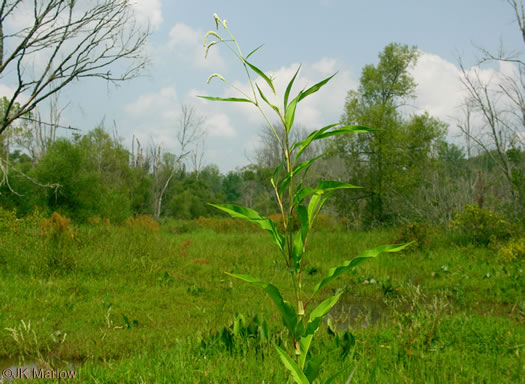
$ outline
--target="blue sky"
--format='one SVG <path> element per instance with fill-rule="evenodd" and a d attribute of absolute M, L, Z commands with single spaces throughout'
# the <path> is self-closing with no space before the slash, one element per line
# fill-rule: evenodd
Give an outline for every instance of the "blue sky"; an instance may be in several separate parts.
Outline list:
<path fill-rule="evenodd" d="M 205 82 L 211 73 L 218 72 L 243 87 L 247 84 L 239 65 L 224 47 L 213 47 L 208 60 L 204 60 L 202 39 L 207 30 L 214 29 L 213 12 L 224 18 L 246 52 L 264 43 L 264 46 L 251 60 L 264 70 L 275 74 L 278 84 L 286 84 L 298 65 L 302 65 L 301 77 L 296 91 L 337 71 L 338 75 L 324 88 L 298 109 L 298 123 L 308 129 L 315 129 L 341 119 L 346 92 L 357 87 L 363 65 L 377 63 L 377 55 L 388 43 L 395 42 L 416 46 L 423 52 L 413 74 L 418 84 L 418 99 L 412 108 L 414 113 L 426 110 L 451 124 L 449 134 L 452 139 L 458 134 L 454 124 L 463 96 L 459 83 L 458 56 L 462 57 L 468 69 L 475 64 L 478 53 L 473 44 L 496 51 L 501 41 L 508 50 L 521 50 L 525 48 L 511 9 L 505 0 L 380 1 L 293 0 L 257 2 L 245 1 L 197 1 L 135 0 L 138 20 L 142 23 L 149 23 L 153 32 L 148 44 L 148 54 L 151 63 L 142 76 L 117 88 L 97 80 L 74 84 L 61 95 L 60 103 L 67 106 L 62 122 L 89 132 L 103 119 L 109 129 L 115 125 L 124 145 L 130 148 L 132 135 L 137 136 L 145 146 L 152 142 L 159 143 L 168 151 L 176 151 L 177 118 L 181 103 L 190 104 L 206 119 L 204 127 L 207 133 L 205 163 L 218 165 L 222 173 L 247 164 L 249 155 L 258 144 L 258 134 L 264 122 L 256 110 L 245 106 L 206 102 L 196 98 L 197 94 L 220 96 L 233 95 L 220 81 L 208 86 Z M 483 69 L 487 78 L 513 70 L 508 65 Z M 0 91 L 11 84 L 0 78 Z"/>

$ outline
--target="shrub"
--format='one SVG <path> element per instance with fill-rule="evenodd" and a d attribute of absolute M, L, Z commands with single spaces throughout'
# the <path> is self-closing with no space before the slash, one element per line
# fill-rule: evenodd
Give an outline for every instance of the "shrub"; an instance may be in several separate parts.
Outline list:
<path fill-rule="evenodd" d="M 16 215 L 16 210 L 6 210 L 0 207 L 0 232 L 5 233 L 17 233 L 20 228 L 20 223 Z"/>
<path fill-rule="evenodd" d="M 395 243 L 406 243 L 413 242 L 409 249 L 416 250 L 420 250 L 428 247 L 430 243 L 431 231 L 432 233 L 431 227 L 425 223 L 416 222 L 401 226 L 399 230 L 398 237 Z"/>
<path fill-rule="evenodd" d="M 484 246 L 493 245 L 499 242 L 508 240 L 512 234 L 512 226 L 500 215 L 488 210 L 483 209 L 476 205 L 466 205 L 462 213 L 456 215 L 450 224 L 452 229 L 459 232 L 464 235 L 467 240 L 477 245 Z"/>
<path fill-rule="evenodd" d="M 501 247 L 498 252 L 498 259 L 504 262 L 513 262 L 518 261 L 525 262 L 525 237 L 519 237 L 521 238 L 511 240 Z"/>
<path fill-rule="evenodd" d="M 71 270 L 75 264 L 72 255 L 74 250 L 75 234 L 70 224 L 70 219 L 54 211 L 51 217 L 40 221 L 40 227 L 42 236 L 47 240 L 47 256 L 46 263 L 49 268 L 56 272 Z"/>
<path fill-rule="evenodd" d="M 155 233 L 159 231 L 159 224 L 153 219 L 151 215 L 141 215 L 139 216 L 131 217 L 126 220 L 126 226 L 131 229 L 138 230 L 142 232 L 151 233 Z"/>

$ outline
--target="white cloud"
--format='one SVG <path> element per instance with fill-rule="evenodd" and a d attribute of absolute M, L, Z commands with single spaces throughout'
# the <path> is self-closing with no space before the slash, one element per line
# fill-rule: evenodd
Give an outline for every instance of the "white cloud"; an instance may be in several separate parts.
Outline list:
<path fill-rule="evenodd" d="M 160 89 L 159 91 L 147 93 L 140 96 L 132 103 L 125 106 L 124 109 L 129 119 L 127 125 L 131 127 L 134 135 L 137 136 L 142 143 L 146 143 L 152 139 L 156 142 L 161 143 L 167 150 L 172 151 L 177 147 L 177 142 L 176 138 L 177 130 L 177 120 L 179 113 L 179 99 L 174 85 Z"/>
<path fill-rule="evenodd" d="M 218 114 L 213 114 L 207 117 L 205 124 L 205 128 L 206 132 L 209 136 L 222 137 L 227 137 L 231 138 L 236 136 L 236 132 L 231 123 L 229 116 L 223 113 L 216 113 Z"/>
<path fill-rule="evenodd" d="M 203 68 L 212 69 L 219 71 L 224 68 L 224 61 L 215 46 L 210 49 L 207 58 L 204 57 L 205 50 L 203 46 L 203 39 L 205 34 L 202 30 L 193 28 L 183 23 L 178 23 L 169 31 L 169 37 L 168 48 L 174 52 L 179 60 L 189 61 L 193 65 Z"/>
<path fill-rule="evenodd" d="M 464 111 L 463 106 L 468 96 L 467 92 L 461 81 L 463 75 L 459 66 L 433 54 L 423 53 L 412 73 L 418 85 L 417 90 L 416 108 L 418 113 L 427 112 L 449 124 L 449 135 L 453 137 L 458 136 L 461 132 L 457 126 L 458 122 L 464 120 Z M 479 78 L 480 83 L 488 84 L 492 99 L 501 110 L 509 107 L 508 99 L 496 96 L 494 92 L 500 90 L 500 86 L 504 85 L 510 80 L 516 80 L 520 77 L 518 70 L 514 64 L 501 62 L 496 68 L 474 66 L 465 68 L 466 75 L 474 79 Z M 471 117 L 471 123 L 474 128 L 479 128 L 483 123 L 480 114 L 476 112 Z"/>
<path fill-rule="evenodd" d="M 320 128 L 325 125 L 338 122 L 343 110 L 345 98 L 349 90 L 357 88 L 357 83 L 353 80 L 349 69 L 342 69 L 335 77 L 316 93 L 304 99 L 299 103 L 296 111 L 295 124 L 300 125 L 309 130 Z M 304 90 L 336 72 L 338 68 L 344 68 L 342 64 L 331 58 L 324 58 L 312 64 L 303 65 L 294 83 L 289 101 L 297 95 L 299 91 Z M 279 100 L 275 101 L 272 92 L 262 79 L 257 82 L 269 100 L 276 103 L 282 104 L 282 98 L 289 82 L 297 70 L 300 64 L 292 64 L 286 67 L 282 67 L 273 72 L 267 70 L 266 73 L 271 73 L 274 79 L 274 83 Z M 237 106 L 251 122 L 258 123 L 262 125 L 264 121 L 259 111 L 252 104 L 242 103 Z M 249 82 L 234 82 L 235 86 L 247 94 L 251 94 Z M 271 121 L 278 120 L 275 112 L 268 107 L 264 108 Z M 238 91 L 230 88 L 225 93 L 226 97 L 241 96 Z"/>
<path fill-rule="evenodd" d="M 159 116 L 164 114 L 168 111 L 172 110 L 177 104 L 177 94 L 174 86 L 163 88 L 156 92 L 148 93 L 140 96 L 134 103 L 130 104 L 125 107 L 126 111 L 136 117 L 147 117 L 152 114 Z"/>
<path fill-rule="evenodd" d="M 162 4 L 161 0 L 136 0 L 131 4 L 135 8 L 136 18 L 137 22 L 141 24 L 145 24 L 150 26 L 153 30 L 158 30 L 163 21 L 162 8 Z"/>

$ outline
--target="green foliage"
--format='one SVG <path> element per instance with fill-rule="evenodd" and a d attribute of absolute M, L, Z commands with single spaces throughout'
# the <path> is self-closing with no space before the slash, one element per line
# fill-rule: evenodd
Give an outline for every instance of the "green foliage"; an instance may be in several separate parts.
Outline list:
<path fill-rule="evenodd" d="M 373 132 L 355 136 L 345 136 L 332 141 L 333 152 L 344 159 L 351 182 L 358 182 L 366 188 L 350 195 L 338 194 L 336 204 L 341 213 L 349 215 L 349 207 L 354 207 L 366 226 L 390 224 L 394 222 L 401 216 L 414 216 L 414 211 L 409 203 L 414 200 L 417 190 L 429 182 L 428 173 L 435 165 L 435 148 L 444 137 L 446 130 L 445 124 L 427 114 L 404 117 L 399 108 L 414 98 L 416 84 L 409 71 L 415 64 L 420 53 L 416 48 L 398 44 L 390 44 L 380 53 L 378 66 L 368 65 L 363 68 L 358 91 L 350 91 L 346 99 L 344 120 L 345 124 L 359 124 L 375 128 Z M 353 204 L 348 199 L 357 197 L 365 199 L 366 203 L 364 207 Z"/>
<path fill-rule="evenodd" d="M 294 351 L 294 359 L 284 350 L 275 344 L 276 350 L 283 363 L 297 383 L 309 383 L 316 379 L 323 356 L 315 357 L 309 353 L 312 339 L 330 310 L 338 302 L 342 293 L 336 294 L 321 302 L 306 316 L 305 309 L 319 290 L 338 276 L 352 269 L 359 264 L 384 252 L 398 252 L 406 246 L 382 246 L 364 252 L 354 259 L 346 261 L 340 266 L 329 270 L 325 278 L 314 287 L 310 298 L 305 301 L 303 290 L 303 267 L 308 239 L 314 224 L 328 198 L 337 190 L 360 188 L 354 185 L 337 181 L 321 180 L 315 188 L 304 185 L 305 177 L 312 165 L 324 155 L 305 160 L 301 157 L 314 141 L 345 134 L 360 133 L 370 133 L 372 129 L 359 125 L 340 126 L 333 124 L 314 131 L 305 140 L 293 142 L 290 135 L 292 131 L 298 104 L 307 97 L 317 92 L 336 75 L 331 76 L 306 89 L 302 90 L 289 102 L 289 99 L 299 68 L 286 87 L 282 107 L 271 102 L 260 86 L 263 81 L 271 91 L 273 98 L 278 99 L 272 78 L 247 60 L 257 49 L 244 57 L 236 40 L 224 21 L 214 14 L 217 30 L 220 24 L 231 39 L 225 40 L 216 31 L 207 32 L 204 41 L 206 52 L 216 43 L 225 43 L 240 61 L 246 71 L 251 88 L 251 94 L 238 90 L 242 94 L 242 98 L 222 98 L 203 96 L 206 100 L 250 103 L 260 111 L 278 143 L 283 155 L 283 161 L 276 167 L 270 180 L 280 212 L 282 220 L 282 231 L 273 220 L 260 214 L 253 209 L 231 204 L 210 204 L 236 218 L 240 218 L 256 224 L 269 233 L 278 249 L 289 272 L 295 295 L 293 305 L 282 297 L 281 291 L 275 286 L 247 274 L 229 273 L 227 274 L 249 283 L 265 291 L 280 312 L 284 325 L 288 331 Z M 266 106 L 278 116 L 280 126 L 274 126 L 268 117 Z M 214 74 L 209 77 L 208 81 L 214 78 L 227 82 L 221 74 Z M 401 83 L 410 82 L 410 78 L 401 76 Z M 219 40 L 206 43 L 209 36 L 215 37 Z M 229 176 L 227 185 L 232 185 L 234 180 Z M 229 199 L 237 199 L 228 190 Z M 260 83 L 252 80 L 252 76 L 257 77 Z M 333 378 L 325 382 L 332 382 Z"/>
<path fill-rule="evenodd" d="M 500 242 L 508 240 L 511 236 L 513 232 L 511 224 L 504 219 L 503 216 L 482 208 L 476 205 L 467 204 L 461 214 L 456 214 L 455 218 L 451 221 L 450 225 L 452 229 L 462 234 L 464 239 L 480 246 L 496 245 Z"/>
<path fill-rule="evenodd" d="M 201 346 L 205 351 L 215 348 L 222 348 L 233 354 L 243 354 L 248 352 L 248 350 L 253 349 L 257 352 L 268 352 L 271 341 L 280 342 L 278 335 L 271 335 L 266 321 L 260 319 L 257 314 L 250 318 L 238 312 L 233 320 L 228 325 L 221 328 L 217 331 L 213 331 L 208 335 L 201 339 Z"/>
<path fill-rule="evenodd" d="M 412 250 L 420 250 L 427 249 L 430 243 L 431 238 L 432 234 L 432 229 L 428 223 L 420 222 L 416 222 L 408 224 L 402 225 L 399 230 L 399 234 L 396 243 L 402 243 L 413 242 L 409 249 Z"/>
<path fill-rule="evenodd" d="M 56 212 L 54 212 L 49 219 L 43 219 L 40 224 L 42 235 L 47 241 L 48 252 L 47 253 L 46 265 L 51 273 L 62 273 L 70 271 L 74 268 L 75 264 L 74 256 L 75 246 L 75 234 L 73 229 L 70 224 L 70 220 Z"/>
<path fill-rule="evenodd" d="M 510 262 L 525 262 L 525 237 L 519 237 L 521 238 L 512 239 L 502 246 L 498 251 L 497 255 L 499 260 L 509 263 Z"/>

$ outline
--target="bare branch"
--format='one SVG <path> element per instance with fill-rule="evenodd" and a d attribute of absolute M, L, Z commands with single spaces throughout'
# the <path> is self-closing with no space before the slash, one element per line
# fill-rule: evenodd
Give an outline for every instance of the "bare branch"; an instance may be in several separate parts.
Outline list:
<path fill-rule="evenodd" d="M 62 89 L 75 80 L 93 77 L 100 78 L 115 83 L 136 77 L 145 66 L 144 47 L 149 31 L 143 30 L 135 24 L 133 11 L 129 0 L 96 0 L 86 7 L 86 2 L 66 0 L 33 0 L 31 25 L 24 26 L 12 31 L 7 31 L 8 21 L 19 13 L 28 14 L 29 2 L 3 0 L 0 6 L 0 76 L 16 81 L 16 86 L 7 109 L 0 118 L 0 135 L 15 120 L 31 111 L 41 102 Z M 11 112 L 16 101 L 20 104 L 15 113 Z"/>

